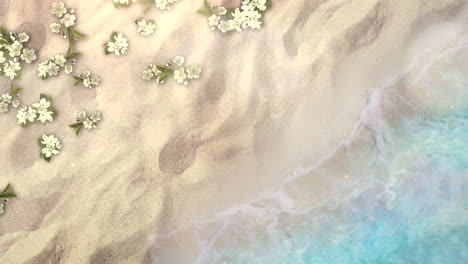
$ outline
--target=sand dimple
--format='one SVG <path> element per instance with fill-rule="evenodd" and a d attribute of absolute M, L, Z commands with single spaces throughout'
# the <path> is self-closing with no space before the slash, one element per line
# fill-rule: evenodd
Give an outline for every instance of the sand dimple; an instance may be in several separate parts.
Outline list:
<path fill-rule="evenodd" d="M 183 137 L 177 137 L 170 140 L 166 144 L 162 149 L 160 153 L 159 160 L 159 166 L 161 171 L 166 173 L 181 174 L 183 173 L 194 164 L 198 147 L 200 147 L 198 143 L 191 140 L 187 139 Z"/>

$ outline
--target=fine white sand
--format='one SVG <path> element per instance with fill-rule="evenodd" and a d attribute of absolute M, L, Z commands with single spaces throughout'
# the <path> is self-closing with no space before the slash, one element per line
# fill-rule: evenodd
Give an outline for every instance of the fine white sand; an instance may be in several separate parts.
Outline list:
<path fill-rule="evenodd" d="M 167 234 L 193 219 L 207 219 L 231 206 L 251 200 L 261 192 L 276 188 L 286 177 L 299 173 L 299 168 L 307 168 L 334 152 L 351 135 L 372 91 L 383 86 L 406 67 L 425 44 L 434 40 L 441 28 L 430 34 L 419 34 L 435 26 L 456 31 L 467 26 L 466 0 L 362 0 L 358 1 L 276 0 L 265 18 L 265 26 L 262 30 L 224 35 L 209 28 L 206 17 L 194 12 L 202 6 L 202 0 L 181 0 L 169 11 L 151 10 L 145 17 L 155 19 L 158 27 L 155 36 L 143 38 L 138 35 L 134 21 L 143 16 L 142 7 L 136 5 L 128 9 L 116 9 L 111 0 L 90 1 L 68 0 L 64 4 L 75 9 L 78 18 L 76 28 L 88 37 L 77 42 L 77 50 L 83 53 L 74 69 L 76 74 L 88 69 L 102 78 L 102 85 L 93 90 L 73 86 L 72 78 L 62 73 L 59 77 L 43 81 L 38 78 L 36 68 L 40 61 L 54 55 L 66 52 L 67 41 L 49 31 L 49 25 L 55 21 L 50 11 L 52 1 L 2 0 L 0 4 L 0 24 L 12 31 L 25 31 L 31 35 L 31 44 L 38 52 L 39 57 L 35 64 L 26 66 L 16 84 L 24 88 L 21 102 L 32 105 L 42 92 L 52 96 L 59 115 L 50 125 L 34 124 L 25 129 L 17 125 L 14 111 L 0 116 L 0 188 L 10 182 L 19 197 L 11 200 L 5 214 L 0 217 L 0 263 L 93 263 L 153 263 L 154 236 Z M 202 77 L 188 86 L 178 85 L 172 80 L 160 85 L 143 81 L 140 73 L 151 63 L 163 63 L 178 55 L 185 56 L 187 63 L 203 65 Z M 82 109 L 102 111 L 103 118 L 97 130 L 85 131 L 77 138 L 68 126 Z M 37 139 L 44 134 L 55 134 L 64 144 L 63 152 L 48 163 L 40 159 Z M 130 40 L 129 54 L 122 56 L 104 55 L 102 46 L 114 31 L 123 32 Z M 298 186 L 309 189 L 316 203 L 326 199 L 334 188 L 325 177 L 317 177 L 312 181 Z M 0 93 L 7 92 L 10 80 L 0 77 Z M 163 264 L 185 264 L 166 255 Z M 339 168 L 339 153 L 326 166 Z M 229 5 L 237 5 L 240 1 L 224 1 Z M 413 98 L 422 98 L 416 90 Z M 194 263 L 189 255 L 184 261 Z"/>

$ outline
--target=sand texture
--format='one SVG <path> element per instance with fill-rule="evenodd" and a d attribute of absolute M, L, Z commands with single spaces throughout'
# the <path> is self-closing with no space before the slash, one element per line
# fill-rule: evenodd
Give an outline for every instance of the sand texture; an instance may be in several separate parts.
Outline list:
<path fill-rule="evenodd" d="M 65 5 L 75 8 L 77 16 L 76 28 L 88 36 L 77 42 L 77 50 L 83 53 L 75 68 L 76 74 L 88 69 L 102 78 L 102 84 L 96 89 L 74 88 L 72 78 L 62 73 L 59 77 L 43 81 L 37 77 L 37 65 L 44 59 L 67 51 L 67 42 L 51 32 L 48 25 L 56 21 L 50 12 L 52 0 L 0 0 L 0 24 L 12 31 L 24 31 L 31 35 L 31 45 L 38 53 L 38 60 L 25 68 L 16 84 L 24 88 L 21 101 L 26 104 L 37 102 L 40 93 L 50 94 L 60 115 L 49 125 L 35 124 L 25 129 L 16 124 L 15 111 L 0 115 L 0 186 L 11 183 L 18 196 L 10 202 L 4 215 L 0 216 L 0 264 L 112 263 L 126 264 L 147 263 L 176 264 L 195 263 L 193 254 L 175 261 L 170 255 L 185 255 L 181 251 L 167 252 L 159 258 L 155 237 L 165 235 L 195 219 L 210 219 L 218 212 L 255 198 L 259 193 L 276 188 L 285 178 L 326 158 L 337 150 L 352 134 L 373 90 L 385 85 L 387 81 L 410 63 L 414 55 L 426 41 L 426 30 L 438 25 L 459 30 L 467 24 L 466 0 L 276 0 L 265 18 L 265 27 L 260 31 L 248 31 L 224 35 L 208 26 L 206 17 L 195 12 L 202 6 L 202 0 L 181 0 L 169 11 L 151 10 L 145 17 L 154 19 L 158 25 L 155 35 L 149 38 L 139 37 L 134 21 L 144 15 L 141 6 L 116 10 L 111 0 L 66 0 Z M 188 86 L 178 85 L 172 80 L 160 85 L 143 81 L 141 74 L 149 63 L 163 63 L 178 55 L 185 56 L 187 64 L 200 64 L 203 68 L 202 77 Z M 68 126 L 82 109 L 102 111 L 103 119 L 96 130 L 83 132 L 78 138 Z M 37 139 L 44 134 L 55 134 L 64 143 L 63 152 L 48 163 L 40 159 Z M 114 31 L 123 32 L 130 40 L 129 54 L 118 57 L 104 54 L 102 46 Z M 317 203 L 327 198 L 334 186 L 322 176 L 306 184 Z M 10 82 L 6 77 L 0 77 L 0 93 L 7 92 Z M 237 5 L 240 1 L 230 0 L 225 5 Z"/>

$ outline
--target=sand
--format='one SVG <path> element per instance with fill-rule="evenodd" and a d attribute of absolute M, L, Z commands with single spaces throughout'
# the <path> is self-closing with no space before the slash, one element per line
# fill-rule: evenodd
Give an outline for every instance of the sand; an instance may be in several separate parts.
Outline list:
<path fill-rule="evenodd" d="M 115 9 L 111 1 L 65 1 L 66 6 L 75 8 L 78 19 L 76 28 L 88 36 L 77 43 L 77 50 L 83 53 L 76 66 L 76 73 L 88 69 L 102 78 L 102 85 L 93 90 L 73 86 L 73 80 L 64 74 L 43 82 L 37 76 L 36 66 L 41 60 L 66 51 L 67 42 L 48 30 L 54 19 L 50 12 L 52 1 L 20 1 L 2 0 L 0 4 L 0 24 L 10 30 L 25 31 L 31 35 L 31 44 L 38 52 L 39 58 L 34 65 L 27 65 L 16 84 L 24 88 L 22 99 L 26 105 L 37 101 L 41 92 L 51 95 L 60 115 L 49 125 L 35 124 L 25 129 L 16 124 L 15 111 L 0 116 L 0 187 L 10 182 L 19 197 L 9 203 L 6 213 L 0 217 L 0 263 L 93 263 L 154 263 L 157 256 L 155 239 L 197 219 L 207 219 L 235 205 L 254 199 L 259 193 L 276 188 L 289 176 L 298 174 L 335 154 L 326 165 L 339 169 L 339 159 L 354 132 L 371 93 L 384 85 L 407 65 L 429 37 L 419 34 L 436 25 L 459 28 L 467 25 L 466 0 L 397 0 L 325 1 L 313 0 L 275 1 L 265 20 L 266 25 L 262 30 L 225 35 L 210 29 L 204 16 L 195 13 L 203 1 L 182 0 L 170 11 L 151 10 L 145 17 L 155 19 L 158 27 L 154 37 L 143 38 L 138 35 L 133 21 L 143 16 L 142 8 Z M 140 73 L 151 63 L 163 63 L 178 55 L 185 56 L 187 63 L 203 65 L 202 78 L 182 87 L 173 81 L 160 85 L 143 81 Z M 102 111 L 104 117 L 97 130 L 83 132 L 78 138 L 68 126 L 82 109 Z M 48 163 L 39 159 L 37 140 L 43 133 L 56 135 L 64 144 L 63 152 Z M 123 32 L 130 40 L 129 54 L 123 56 L 105 56 L 102 47 L 114 31 Z M 313 203 L 320 204 L 333 193 L 333 181 L 323 176 L 303 184 L 313 195 Z M 183 263 L 167 254 L 160 260 L 162 264 L 194 263 L 196 256 L 188 254 Z M 6 92 L 10 82 L 3 76 L 0 81 L 0 92 Z M 172 253 L 184 256 L 183 250 Z M 236 1 L 225 1 L 234 6 Z"/>

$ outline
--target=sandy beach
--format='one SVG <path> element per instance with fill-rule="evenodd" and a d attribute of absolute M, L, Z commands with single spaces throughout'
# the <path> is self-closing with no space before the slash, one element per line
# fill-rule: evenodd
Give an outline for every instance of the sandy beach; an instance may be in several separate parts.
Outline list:
<path fill-rule="evenodd" d="M 406 74 L 415 57 L 453 37 L 449 32 L 463 32 L 468 23 L 467 0 L 365 0 L 357 1 L 335 0 L 277 0 L 266 14 L 263 30 L 229 34 L 212 31 L 205 16 L 196 13 L 204 1 L 180 0 L 169 12 L 153 8 L 145 16 L 139 4 L 123 10 L 115 8 L 111 0 L 88 1 L 68 0 L 64 3 L 77 11 L 76 28 L 88 36 L 76 43 L 76 49 L 82 53 L 75 67 L 77 73 L 88 69 L 102 78 L 102 84 L 94 90 L 73 86 L 73 78 L 65 74 L 43 81 L 37 75 L 37 63 L 51 56 L 66 53 L 68 42 L 49 31 L 49 26 L 54 20 L 50 11 L 53 1 L 3 0 L 0 4 L 0 25 L 11 31 L 26 32 L 31 36 L 31 45 L 38 52 L 38 61 L 24 67 L 21 78 L 13 82 L 24 89 L 21 96 L 23 104 L 33 104 L 42 92 L 52 96 L 59 115 L 51 124 L 33 124 L 25 129 L 16 124 L 15 111 L 0 115 L 0 187 L 10 182 L 19 198 L 11 199 L 5 214 L 0 216 L 0 263 L 54 264 L 59 263 L 179 264 L 196 263 L 198 248 L 186 232 L 160 246 L 158 237 L 164 237 L 193 222 L 213 219 L 220 212 L 255 199 L 263 193 L 283 187 L 291 196 L 310 192 L 309 206 L 321 205 L 343 189 L 342 179 L 324 177 L 320 170 L 334 171 L 338 175 L 347 174 L 342 165 L 351 162 L 349 155 L 354 149 L 371 148 L 375 142 L 368 136 L 370 128 L 361 122 L 374 91 L 386 86 L 400 74 Z M 160 85 L 146 82 L 140 76 L 149 63 L 163 63 L 176 56 L 185 56 L 187 63 L 202 65 L 202 77 L 186 86 L 176 84 L 173 80 Z M 77 137 L 69 126 L 82 109 L 102 111 L 103 118 L 97 130 L 86 131 Z M 40 159 L 37 141 L 44 134 L 55 134 L 64 145 L 60 154 L 49 163 Z M 104 54 L 103 45 L 114 31 L 122 32 L 129 38 L 129 53 L 119 57 Z M 138 35 L 134 21 L 142 16 L 156 20 L 157 29 L 154 37 L 144 38 Z M 418 89 L 402 89 L 414 105 L 428 103 L 422 84 Z M 0 79 L 0 93 L 8 92 L 10 80 L 3 75 Z M 241 2 L 232 0 L 212 3 L 236 6 Z M 294 179 L 305 174 L 318 176 Z M 442 107 L 449 107 L 434 99 Z"/>

